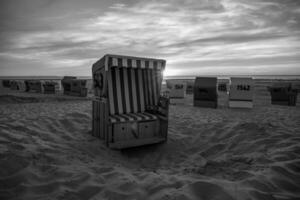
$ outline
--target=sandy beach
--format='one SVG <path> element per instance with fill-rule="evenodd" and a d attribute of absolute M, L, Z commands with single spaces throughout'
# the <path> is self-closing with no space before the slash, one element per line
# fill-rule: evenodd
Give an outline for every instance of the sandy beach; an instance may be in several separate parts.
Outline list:
<path fill-rule="evenodd" d="M 196 108 L 192 106 L 192 95 L 188 95 L 184 100 L 177 99 L 172 101 L 170 107 L 168 141 L 162 144 L 141 147 L 118 151 L 107 148 L 103 142 L 91 135 L 92 109 L 90 98 L 67 97 L 62 95 L 52 95 L 21 93 L 12 93 L 4 95 L 5 91 L 0 95 L 0 199 L 71 199 L 133 199 L 228 200 L 260 200 L 264 199 L 271 200 L 295 200 L 300 198 L 300 113 L 299 95 L 297 107 L 271 105 L 266 87 L 272 83 L 260 81 L 256 85 L 253 109 L 229 109 L 226 105 L 226 95 L 223 96 L 218 109 Z"/>

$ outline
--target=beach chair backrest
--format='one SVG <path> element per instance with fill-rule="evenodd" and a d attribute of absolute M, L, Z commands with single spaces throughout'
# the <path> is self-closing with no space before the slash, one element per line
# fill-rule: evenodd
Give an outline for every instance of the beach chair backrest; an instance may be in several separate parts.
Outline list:
<path fill-rule="evenodd" d="M 230 100 L 243 101 L 251 101 L 253 100 L 254 88 L 254 82 L 252 78 L 231 78 L 230 90 L 229 94 L 229 98 Z"/>
<path fill-rule="evenodd" d="M 163 60 L 124 56 L 114 55 L 106 55 L 96 63 L 93 66 L 93 78 L 95 95 L 97 96 L 108 97 L 110 115 L 117 114 L 134 113 L 143 112 L 152 108 L 158 105 L 162 80 L 162 73 L 166 62 Z"/>

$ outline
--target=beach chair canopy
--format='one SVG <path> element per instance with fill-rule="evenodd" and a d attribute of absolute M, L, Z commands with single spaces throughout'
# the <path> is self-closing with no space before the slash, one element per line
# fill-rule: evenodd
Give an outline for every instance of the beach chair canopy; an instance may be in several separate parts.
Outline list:
<path fill-rule="evenodd" d="M 136 113 L 142 113 L 150 109 L 158 104 L 160 93 L 162 78 L 162 73 L 165 67 L 165 60 L 147 58 L 133 57 L 117 55 L 106 55 L 93 65 L 92 69 L 94 90 L 95 96 L 103 97 L 107 97 L 109 102 L 109 114 L 114 115 L 125 116 L 121 114 Z M 147 117 L 154 117 L 150 115 Z"/>
<path fill-rule="evenodd" d="M 252 78 L 231 78 L 231 83 L 230 87 L 229 100 L 234 101 L 251 101 L 253 100 L 254 88 L 254 82 Z"/>

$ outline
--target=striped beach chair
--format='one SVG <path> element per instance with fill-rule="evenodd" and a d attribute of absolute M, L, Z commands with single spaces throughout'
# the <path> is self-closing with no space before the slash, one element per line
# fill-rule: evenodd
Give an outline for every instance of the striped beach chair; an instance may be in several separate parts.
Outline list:
<path fill-rule="evenodd" d="M 162 81 L 162 73 L 165 67 L 165 61 L 163 60 L 124 56 L 118 55 L 106 55 L 95 63 L 92 68 L 93 78 L 93 87 L 95 96 L 93 100 L 93 135 L 104 140 L 109 147 L 119 149 L 156 143 L 166 141 L 167 137 L 168 121 L 168 113 L 169 99 L 160 96 L 161 85 Z"/>

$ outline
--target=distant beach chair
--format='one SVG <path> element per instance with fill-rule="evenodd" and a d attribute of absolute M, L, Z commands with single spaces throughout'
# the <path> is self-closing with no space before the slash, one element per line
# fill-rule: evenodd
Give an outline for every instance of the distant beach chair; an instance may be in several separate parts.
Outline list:
<path fill-rule="evenodd" d="M 86 85 L 87 81 L 88 80 L 84 80 L 78 79 L 75 77 L 68 76 L 64 76 L 61 82 L 64 90 L 64 94 L 66 95 L 75 96 L 85 97 L 87 96 L 87 92 L 88 90 Z"/>
<path fill-rule="evenodd" d="M 25 91 L 30 92 L 38 93 L 42 93 L 43 90 L 42 86 L 42 82 L 39 80 L 25 80 L 24 83 L 25 83 L 25 87 L 26 87 Z"/>
<path fill-rule="evenodd" d="M 253 108 L 253 102 L 254 86 L 254 82 L 252 78 L 240 78 L 236 77 L 238 78 L 231 78 L 230 88 L 229 95 L 229 107 L 232 108 Z"/>
<path fill-rule="evenodd" d="M 186 83 L 186 94 L 193 94 L 194 90 L 194 84 L 195 80 L 188 80 Z"/>
<path fill-rule="evenodd" d="M 2 80 L 2 84 L 4 88 L 10 88 L 10 80 Z"/>
<path fill-rule="evenodd" d="M 93 135 L 104 140 L 109 147 L 119 149 L 157 143 L 163 142 L 167 140 L 169 99 L 165 97 L 161 97 L 160 94 L 162 79 L 162 73 L 165 67 L 165 60 L 151 59 L 139 57 L 133 57 L 117 55 L 106 55 L 98 61 L 92 66 L 94 92 L 95 96 L 93 100 Z"/>
<path fill-rule="evenodd" d="M 166 80 L 166 83 L 169 93 L 168 92 L 169 98 L 185 98 L 186 94 L 186 82 L 185 82 L 182 80 Z"/>
<path fill-rule="evenodd" d="M 26 89 L 26 87 L 24 81 L 20 80 L 12 80 L 10 83 L 10 89 L 14 90 L 25 91 Z"/>
<path fill-rule="evenodd" d="M 297 89 L 293 88 L 291 83 L 274 83 L 269 89 L 271 96 L 271 101 L 273 105 L 283 105 L 292 106 L 296 106 L 297 98 L 297 93 L 298 93 Z"/>
<path fill-rule="evenodd" d="M 194 106 L 199 107 L 217 108 L 217 78 L 215 77 L 196 77 L 194 87 Z"/>
<path fill-rule="evenodd" d="M 223 93 L 221 92 L 227 93 L 229 90 L 229 80 L 227 79 L 220 79 L 218 82 L 218 93 Z"/>
<path fill-rule="evenodd" d="M 228 107 L 229 101 L 229 79 L 224 79 L 224 78 L 222 79 L 218 79 L 217 82 L 218 86 L 217 87 L 218 106 L 219 107 Z"/>
<path fill-rule="evenodd" d="M 59 86 L 57 82 L 50 81 L 46 81 L 42 83 L 43 87 L 44 94 L 56 94 L 58 92 L 59 88 Z"/>

